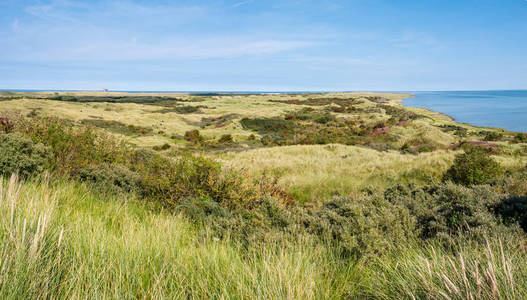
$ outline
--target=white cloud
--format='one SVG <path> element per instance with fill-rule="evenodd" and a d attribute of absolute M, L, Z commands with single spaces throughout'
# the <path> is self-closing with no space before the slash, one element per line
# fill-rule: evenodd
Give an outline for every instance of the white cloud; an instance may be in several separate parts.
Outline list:
<path fill-rule="evenodd" d="M 243 5 L 249 4 L 254 2 L 254 0 L 244 0 L 246 1 L 241 1 L 236 3 L 233 5 L 231 6 L 235 8 Z"/>

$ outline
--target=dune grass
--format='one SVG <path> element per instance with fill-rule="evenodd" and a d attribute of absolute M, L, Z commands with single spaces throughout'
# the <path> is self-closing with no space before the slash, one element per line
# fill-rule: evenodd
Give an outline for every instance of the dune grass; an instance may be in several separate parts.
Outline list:
<path fill-rule="evenodd" d="M 347 195 L 347 194 L 358 195 L 366 189 L 374 191 L 380 191 L 399 183 L 429 184 L 440 181 L 443 173 L 450 165 L 455 155 L 454 151 L 438 151 L 416 155 L 402 154 L 396 151 L 382 152 L 363 147 L 334 144 L 330 145 L 301 145 L 266 148 L 250 150 L 239 153 L 228 153 L 218 156 L 219 160 L 223 162 L 226 167 L 245 169 L 254 174 L 266 174 L 279 176 L 279 184 L 293 194 L 298 201 L 305 202 L 311 202 L 324 201 L 336 194 Z"/>
<path fill-rule="evenodd" d="M 206 227 L 200 230 L 206 234 L 198 234 L 198 227 L 180 216 L 161 212 L 153 212 L 131 199 L 119 199 L 114 196 L 92 193 L 84 186 L 68 182 L 20 182 L 14 177 L 0 181 L 0 243 L 2 247 L 0 254 L 0 298 L 7 299 L 66 298 L 71 299 L 213 299 L 223 298 L 254 299 L 337 299 L 356 291 L 361 279 L 359 265 L 339 260 L 329 248 L 302 238 L 295 243 L 267 245 L 247 250 L 235 242 L 228 239 L 219 240 L 208 234 Z"/>
<path fill-rule="evenodd" d="M 50 182 L 46 180 L 22 182 L 12 177 L 0 181 L 0 271 L 0 298 L 5 299 L 47 299 L 51 298 L 86 299 L 327 299 L 357 298 L 378 299 L 524 299 L 527 295 L 527 267 L 525 241 L 523 237 L 492 238 L 483 244 L 462 240 L 451 247 L 446 247 L 435 241 L 427 242 L 416 241 L 396 248 L 393 252 L 361 262 L 341 258 L 329 247 L 305 238 L 282 243 L 268 244 L 247 249 L 229 239 L 216 239 L 207 229 L 191 223 L 182 216 L 148 209 L 136 200 L 91 192 L 86 186 L 66 181 Z"/>

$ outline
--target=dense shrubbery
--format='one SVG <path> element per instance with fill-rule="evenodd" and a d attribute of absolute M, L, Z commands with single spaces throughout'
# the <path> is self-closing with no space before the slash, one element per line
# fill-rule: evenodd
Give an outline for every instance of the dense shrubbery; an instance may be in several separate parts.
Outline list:
<path fill-rule="evenodd" d="M 251 119 L 245 118 L 241 120 L 242 128 L 256 131 L 262 135 L 261 143 L 266 146 L 283 145 L 308 144 L 327 144 L 336 143 L 348 145 L 366 145 L 376 149 L 380 148 L 375 144 L 385 144 L 379 149 L 395 149 L 395 142 L 397 142 L 397 137 L 389 134 L 389 126 L 377 124 L 367 126 L 349 119 L 339 119 L 334 115 L 322 110 L 315 110 L 311 108 L 304 109 L 286 114 L 283 118 L 278 117 L 268 118 L 259 118 Z"/>
<path fill-rule="evenodd" d="M 9 176 L 13 173 L 17 173 L 23 177 L 29 177 L 29 176 L 42 173 L 50 161 L 50 150 L 40 143 L 33 143 L 31 140 L 16 133 L 0 133 L 0 175 Z"/>
<path fill-rule="evenodd" d="M 141 190 L 140 183 L 140 177 L 138 173 L 133 172 L 123 165 L 112 165 L 105 163 L 102 164 L 94 165 L 79 170 L 72 175 L 80 181 L 93 183 L 104 189 L 107 189 L 113 192 L 138 192 Z"/>
<path fill-rule="evenodd" d="M 496 208 L 501 201 L 503 196 L 497 193 L 489 186 L 476 186 L 472 188 L 463 187 L 452 183 L 433 187 L 413 188 L 400 185 L 385 191 L 386 200 L 408 208 L 410 214 L 416 217 L 420 236 L 424 238 L 433 238 L 438 237 L 443 240 L 447 240 L 453 235 L 463 232 L 481 236 L 481 234 L 496 229 L 499 223 L 494 214 Z"/>
<path fill-rule="evenodd" d="M 457 155 L 454 161 L 454 163 L 445 175 L 445 180 L 450 180 L 455 183 L 466 185 L 482 184 L 501 175 L 502 171 L 500 165 L 491 158 L 489 156 L 482 148 L 472 148 L 465 153 Z"/>
<path fill-rule="evenodd" d="M 502 194 L 487 185 L 466 187 L 449 183 L 433 187 L 417 188 L 398 186 L 388 190 L 382 195 L 371 195 L 363 197 L 337 197 L 317 208 L 303 208 L 293 205 L 291 198 L 272 181 L 267 178 L 254 179 L 239 172 L 223 170 L 219 164 L 206 158 L 183 153 L 167 156 L 148 150 L 135 150 L 111 136 L 102 134 L 88 127 L 77 126 L 55 119 L 30 120 L 14 118 L 13 133 L 0 135 L 6 142 L 16 137 L 15 142 L 2 143 L 13 147 L 1 147 L 5 157 L 12 157 L 12 152 L 17 154 L 38 153 L 36 163 L 27 165 L 27 175 L 47 169 L 53 174 L 95 184 L 111 191 L 135 193 L 145 200 L 173 211 L 181 211 L 199 223 L 206 223 L 217 237 L 229 236 L 248 243 L 294 239 L 299 235 L 308 235 L 333 245 L 342 257 L 368 257 L 382 253 L 393 246 L 415 238 L 449 240 L 458 233 L 480 238 L 485 233 L 495 231 L 514 231 L 502 225 L 519 223 L 526 228 L 525 199 Z M 483 182 L 494 177 L 499 166 L 478 149 L 458 156 L 454 165 L 445 178 L 469 185 Z M 247 123 L 264 128 L 281 128 L 284 121 L 296 122 L 307 114 L 309 121 L 314 120 L 307 110 L 296 116 L 276 122 L 257 121 Z M 199 132 L 193 131 L 186 136 L 199 141 Z M 50 154 L 51 160 L 46 164 L 44 152 Z M 326 124 L 314 123 L 324 126 L 338 122 L 330 119 Z M 324 136 L 333 136 L 323 131 Z"/>
<path fill-rule="evenodd" d="M 355 199 L 338 197 L 325 203 L 321 208 L 305 215 L 303 219 L 303 224 L 308 232 L 337 245 L 342 250 L 341 255 L 359 257 L 373 255 L 385 251 L 399 243 L 405 243 L 415 235 L 415 218 L 410 215 L 405 207 L 395 205 L 381 198 L 372 196 Z"/>
<path fill-rule="evenodd" d="M 133 125 L 127 125 L 121 122 L 117 121 L 111 121 L 99 119 L 85 119 L 80 122 L 86 125 L 91 125 L 100 128 L 106 129 L 112 132 L 130 136 L 133 135 L 145 135 L 153 132 L 152 128 L 145 127 Z"/>
<path fill-rule="evenodd" d="M 104 186 L 110 190 L 136 192 L 145 199 L 162 206 L 174 209 L 183 199 L 190 198 L 208 199 L 228 208 L 249 207 L 253 201 L 266 194 L 273 194 L 285 202 L 289 201 L 285 195 L 277 194 L 273 185 L 263 185 L 237 171 L 222 171 L 220 165 L 209 159 L 188 154 L 177 154 L 173 158 L 149 150 L 135 150 L 113 136 L 96 131 L 89 127 L 75 125 L 53 118 L 43 118 L 36 120 L 30 120 L 17 116 L 13 116 L 14 131 L 19 133 L 2 134 L 3 141 L 1 149 L 4 153 L 4 173 L 11 173 L 16 167 L 22 174 L 40 172 L 46 167 L 52 174 L 62 177 L 70 177 Z M 199 132 L 193 131 L 186 135 L 199 140 Z M 46 158 L 44 149 L 49 149 L 49 162 L 45 164 Z"/>

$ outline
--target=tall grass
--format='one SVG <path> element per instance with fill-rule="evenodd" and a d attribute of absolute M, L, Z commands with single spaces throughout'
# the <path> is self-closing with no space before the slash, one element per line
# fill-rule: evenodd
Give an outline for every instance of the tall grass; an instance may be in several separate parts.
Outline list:
<path fill-rule="evenodd" d="M 411 245 L 404 250 L 389 259 L 378 260 L 376 275 L 380 280 L 372 281 L 374 287 L 371 294 L 377 298 L 384 299 L 406 298 L 417 299 L 527 299 L 527 273 L 525 241 L 523 238 L 514 239 L 506 238 L 506 243 L 499 237 L 489 238 L 484 244 L 479 244 L 465 240 L 450 249 L 433 242 L 424 245 Z"/>
<path fill-rule="evenodd" d="M 361 280 L 361 266 L 353 262 L 340 260 L 330 248 L 302 237 L 296 242 L 261 245 L 248 250 L 228 239 L 220 240 L 208 233 L 198 234 L 198 229 L 182 217 L 161 212 L 153 213 L 130 199 L 115 199 L 88 191 L 84 186 L 67 182 L 49 183 L 45 181 L 21 183 L 14 177 L 0 183 L 0 299 L 76 298 L 102 299 L 111 298 L 119 299 L 228 298 L 259 299 L 305 299 L 340 298 L 358 293 Z"/>

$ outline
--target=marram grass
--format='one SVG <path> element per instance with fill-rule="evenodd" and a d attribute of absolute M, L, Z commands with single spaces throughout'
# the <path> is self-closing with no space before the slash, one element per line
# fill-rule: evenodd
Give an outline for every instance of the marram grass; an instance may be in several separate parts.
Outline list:
<path fill-rule="evenodd" d="M 338 299 L 356 292 L 361 278 L 360 265 L 339 260 L 329 248 L 306 239 L 300 239 L 294 243 L 261 246 L 247 250 L 229 240 L 219 240 L 213 237 L 198 238 L 197 229 L 181 216 L 151 212 L 130 200 L 101 198 L 80 185 L 64 182 L 50 184 L 44 181 L 22 183 L 13 177 L 0 183 L 0 299 L 7 299 L 189 299 Z"/>

